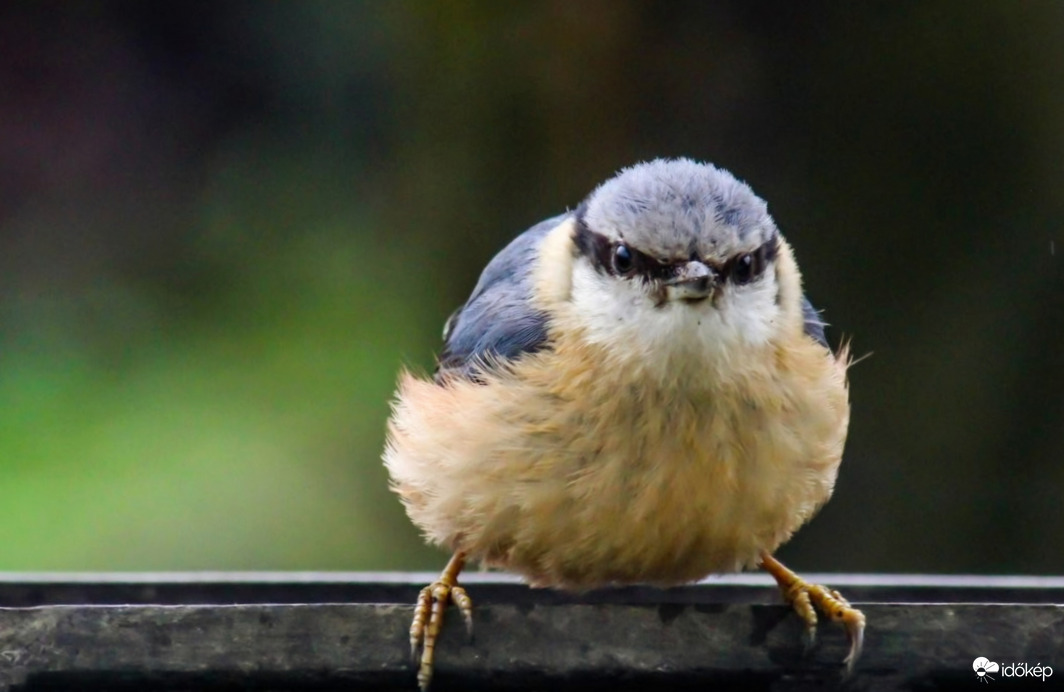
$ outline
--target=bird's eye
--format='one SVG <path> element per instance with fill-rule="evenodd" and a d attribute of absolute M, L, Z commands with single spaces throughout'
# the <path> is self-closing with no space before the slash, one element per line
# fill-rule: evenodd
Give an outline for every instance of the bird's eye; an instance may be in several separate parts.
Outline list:
<path fill-rule="evenodd" d="M 740 285 L 748 283 L 759 276 L 763 272 L 765 263 L 765 254 L 761 248 L 756 251 L 739 256 L 734 262 L 729 273 L 729 277 L 733 283 Z"/>
<path fill-rule="evenodd" d="M 629 272 L 633 269 L 633 257 L 631 251 L 623 244 L 618 244 L 615 248 L 613 255 L 613 266 L 616 272 L 620 274 L 625 274 Z"/>

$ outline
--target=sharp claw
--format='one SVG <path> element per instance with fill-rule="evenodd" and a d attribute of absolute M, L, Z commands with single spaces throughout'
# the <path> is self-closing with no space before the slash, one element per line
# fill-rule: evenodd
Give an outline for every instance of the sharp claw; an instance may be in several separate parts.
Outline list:
<path fill-rule="evenodd" d="M 470 638 L 472 637 L 472 601 L 462 587 L 457 584 L 457 577 L 465 562 L 465 555 L 459 552 L 454 555 L 441 575 L 439 580 L 424 588 L 419 595 L 410 632 L 411 652 L 414 665 L 418 666 L 417 681 L 420 692 L 427 692 L 432 679 L 435 649 L 443 624 L 446 610 L 449 602 L 455 603 L 462 612 Z"/>
<path fill-rule="evenodd" d="M 417 664 L 419 660 L 418 652 L 424 640 L 426 627 L 430 619 L 432 598 L 430 586 L 421 590 L 415 607 L 414 616 L 410 630 L 411 659 L 413 663 Z"/>
<path fill-rule="evenodd" d="M 860 656 L 863 648 L 863 642 L 864 628 L 863 623 L 849 623 L 847 626 L 847 632 L 851 641 L 850 651 L 844 660 L 846 676 L 852 674 L 856 662 Z"/>
<path fill-rule="evenodd" d="M 804 652 L 808 653 L 815 643 L 816 611 L 820 611 L 845 627 L 850 643 L 850 650 L 844 661 L 846 675 L 851 674 L 862 651 L 865 618 L 862 612 L 854 608 L 838 591 L 814 584 L 807 583 L 767 553 L 762 553 L 762 567 L 772 575 L 779 585 L 785 599 L 805 622 L 807 626 L 807 640 Z"/>
<path fill-rule="evenodd" d="M 464 622 L 468 641 L 472 644 L 473 635 L 472 602 L 464 588 L 456 585 L 452 588 L 451 595 L 451 599 L 458 607 L 462 615 Z"/>
<path fill-rule="evenodd" d="M 803 653 L 803 656 L 807 656 L 811 654 L 816 645 L 816 627 L 814 626 L 806 629 L 805 636 L 805 641 Z"/>

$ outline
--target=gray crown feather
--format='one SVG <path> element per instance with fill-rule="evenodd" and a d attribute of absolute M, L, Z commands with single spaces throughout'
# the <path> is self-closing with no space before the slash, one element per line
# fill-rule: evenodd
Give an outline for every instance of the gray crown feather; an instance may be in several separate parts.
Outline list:
<path fill-rule="evenodd" d="M 677 159 L 658 159 L 626 168 L 597 188 L 587 199 L 584 206 L 583 219 L 590 230 L 624 242 L 649 255 L 663 259 L 681 259 L 694 255 L 707 259 L 723 259 L 739 253 L 752 251 L 775 236 L 777 230 L 764 202 L 750 188 L 727 171 L 706 163 L 681 158 Z"/>

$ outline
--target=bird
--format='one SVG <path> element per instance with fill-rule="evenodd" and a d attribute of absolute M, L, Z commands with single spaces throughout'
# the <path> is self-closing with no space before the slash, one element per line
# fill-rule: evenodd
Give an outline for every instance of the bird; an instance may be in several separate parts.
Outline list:
<path fill-rule="evenodd" d="M 687 158 L 661 158 L 622 168 L 570 211 L 538 223 L 516 237 L 487 264 L 467 301 L 447 320 L 436 370 L 431 378 L 402 370 L 391 408 L 383 459 L 392 488 L 427 541 L 452 553 L 438 580 L 420 591 L 409 636 L 421 691 L 431 683 L 437 641 L 449 603 L 457 606 L 472 635 L 473 603 L 458 577 L 468 563 L 515 572 L 531 585 L 573 591 L 633 584 L 668 586 L 693 582 L 710 575 L 760 567 L 772 575 L 814 641 L 819 611 L 845 628 L 851 645 L 844 664 L 850 672 L 862 649 L 865 617 L 837 591 L 804 580 L 772 556 L 832 495 L 849 425 L 848 345 L 830 348 L 820 314 L 805 296 L 794 253 L 754 190 L 721 167 Z"/>

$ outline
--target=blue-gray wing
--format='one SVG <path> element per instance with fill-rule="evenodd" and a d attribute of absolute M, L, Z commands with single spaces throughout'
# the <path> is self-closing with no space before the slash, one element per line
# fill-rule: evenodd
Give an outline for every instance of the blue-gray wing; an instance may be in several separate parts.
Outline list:
<path fill-rule="evenodd" d="M 468 301 L 451 316 L 444 328 L 444 347 L 440 355 L 435 380 L 440 381 L 455 376 L 476 379 L 478 370 L 485 362 L 514 360 L 524 354 L 540 350 L 547 343 L 547 316 L 531 306 L 532 274 L 538 246 L 546 234 L 565 219 L 563 215 L 542 222 L 521 234 L 494 257 L 485 268 Z"/>
<path fill-rule="evenodd" d="M 824 330 L 825 325 L 819 313 L 810 302 L 808 298 L 803 295 L 802 302 L 802 309 L 804 321 L 804 332 L 827 348 L 830 348 Z"/>

